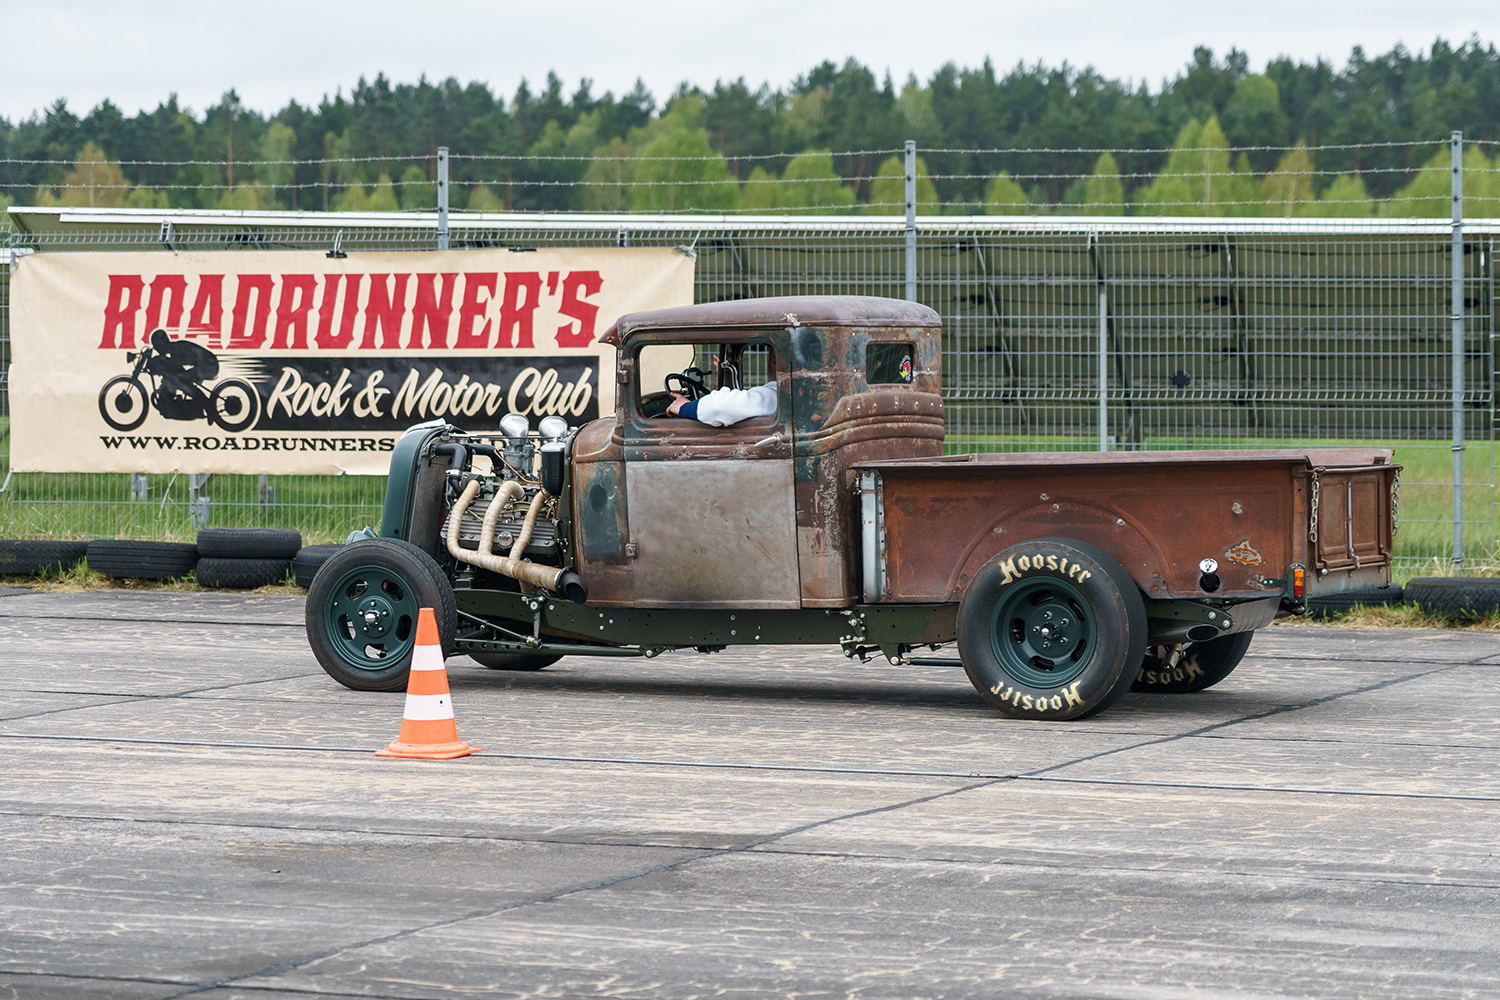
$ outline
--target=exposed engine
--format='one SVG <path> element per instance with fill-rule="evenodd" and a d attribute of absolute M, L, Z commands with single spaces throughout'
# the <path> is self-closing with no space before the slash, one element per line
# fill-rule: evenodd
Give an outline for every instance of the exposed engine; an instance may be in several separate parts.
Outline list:
<path fill-rule="evenodd" d="M 452 434 L 431 447 L 435 456 L 453 456 L 445 481 L 445 511 L 435 549 L 451 557 L 450 577 L 487 573 L 513 584 L 527 595 L 540 588 L 581 604 L 587 595 L 582 581 L 571 568 L 559 528 L 560 505 L 567 448 L 572 431 L 561 417 L 545 417 L 534 435 L 525 415 L 510 414 L 501 420 L 501 434 Z M 473 471 L 474 457 L 488 458 L 490 473 Z"/>

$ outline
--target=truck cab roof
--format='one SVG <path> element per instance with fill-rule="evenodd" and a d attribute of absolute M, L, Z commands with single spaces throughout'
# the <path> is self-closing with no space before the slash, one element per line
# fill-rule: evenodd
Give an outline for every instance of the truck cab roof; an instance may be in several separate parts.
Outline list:
<path fill-rule="evenodd" d="M 602 338 L 602 342 L 617 346 L 623 338 L 638 330 L 718 327 L 733 328 L 776 326 L 872 327 L 895 328 L 941 328 L 941 319 L 933 309 L 918 303 L 871 296 L 784 296 L 707 303 L 632 313 L 621 316 Z"/>

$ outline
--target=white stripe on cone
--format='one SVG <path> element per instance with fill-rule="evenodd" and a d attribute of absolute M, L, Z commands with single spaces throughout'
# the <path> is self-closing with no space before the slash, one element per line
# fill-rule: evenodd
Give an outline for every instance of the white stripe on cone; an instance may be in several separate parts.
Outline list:
<path fill-rule="evenodd" d="M 429 721 L 453 719 L 454 715 L 449 694 L 426 695 L 407 694 L 403 719 L 413 721 Z"/>
<path fill-rule="evenodd" d="M 444 664 L 440 645 L 416 645 L 414 649 L 410 670 L 444 670 Z"/>

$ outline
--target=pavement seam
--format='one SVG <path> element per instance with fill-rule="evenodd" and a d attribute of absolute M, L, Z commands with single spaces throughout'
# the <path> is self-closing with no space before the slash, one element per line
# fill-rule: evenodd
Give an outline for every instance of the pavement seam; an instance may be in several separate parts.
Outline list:
<path fill-rule="evenodd" d="M 24 976 L 42 978 L 70 979 L 93 983 L 130 983 L 146 985 L 179 986 L 185 985 L 182 981 L 174 979 L 133 976 L 114 976 L 40 971 L 0 967 L 0 975 Z M 352 1000 L 412 1000 L 411 994 L 380 994 L 364 992 L 358 994 L 344 993 L 329 993 L 325 991 L 311 991 L 295 987 L 267 987 L 242 985 L 236 988 L 248 991 L 293 993 L 336 1000 L 343 997 Z"/>
<path fill-rule="evenodd" d="M 987 780 L 929 795 L 815 821 L 754 839 L 733 847 L 704 851 L 691 851 L 688 856 L 614 876 L 575 885 L 527 899 L 475 911 L 450 919 L 431 922 L 363 941 L 340 946 L 320 952 L 295 957 L 241 975 L 203 982 L 176 992 L 161 995 L 153 1000 L 167 1000 L 220 988 L 247 979 L 276 975 L 344 953 L 407 938 L 420 933 L 535 905 L 602 888 L 608 888 L 651 875 L 674 870 L 697 861 L 752 851 L 756 847 L 810 830 L 857 818 L 895 811 L 994 784 L 998 780 Z"/>
<path fill-rule="evenodd" d="M 174 700 L 251 685 L 292 680 L 303 677 L 317 675 L 313 670 L 284 677 L 236 682 L 166 694 L 141 693 L 137 694 L 118 694 L 103 692 L 60 691 L 27 689 L 22 693 L 47 694 L 118 699 L 107 704 L 112 705 L 121 705 L 139 702 Z M 7 717 L 2 721 L 9 722 L 63 713 L 86 710 L 106 706 L 98 705 L 84 705 L 50 709 L 25 715 Z"/>
<path fill-rule="evenodd" d="M 1475 661 L 1465 661 L 1379 682 L 1363 687 L 1272 709 L 1212 724 L 1175 735 L 1150 739 L 1128 746 L 1115 748 L 1018 775 L 1022 778 L 1037 777 L 1080 764 L 1102 759 L 1117 754 L 1193 738 L 1241 724 L 1330 703 L 1345 697 L 1364 694 L 1471 665 Z"/>
<path fill-rule="evenodd" d="M 1235 869 L 1216 869 L 1205 866 L 1192 869 L 1140 866 L 1091 864 L 1087 867 L 1033 860 L 1029 861 L 986 860 L 932 855 L 911 856 L 845 851 L 800 850 L 785 847 L 751 852 L 767 855 L 877 861 L 966 865 L 1019 869 L 1031 869 L 1063 873 L 1077 872 L 1175 876 L 1187 878 L 1218 877 L 1266 880 L 1345 883 L 1367 885 L 1391 885 L 1408 887 L 1454 888 L 1500 891 L 1500 885 L 1493 881 L 1422 881 L 1389 877 L 1367 878 L 1356 875 L 1321 875 L 1313 873 L 1289 871 L 1247 871 Z"/>
<path fill-rule="evenodd" d="M 707 761 L 676 761 L 656 759 L 579 757 L 486 752 L 468 759 L 478 764 L 488 760 L 513 760 L 629 766 L 664 767 L 906 777 L 1008 780 L 1163 788 L 1309 794 L 1387 798 L 1480 801 L 1500 801 L 1500 795 L 1430 792 L 1400 792 L 1306 786 L 1268 786 L 1239 783 L 1175 782 L 1051 775 L 1053 768 L 1025 773 L 922 771 L 825 767 L 802 765 Z M 0 731 L 0 739 L 84 742 L 111 742 L 135 745 L 372 754 L 374 748 L 240 743 L 214 741 L 157 740 L 141 738 L 14 733 Z M 1071 762 L 1085 762 L 1114 753 L 1167 742 L 1184 737 L 1165 737 L 1159 740 L 1144 742 Z M 1458 748 L 1491 751 L 1496 747 L 1464 746 Z M 1205 737 L 1223 740 L 1251 737 Z M 1270 738 L 1257 736 L 1256 741 L 1271 742 Z M 1290 743 L 1307 742 L 1300 740 L 1285 740 Z"/>
<path fill-rule="evenodd" d="M 101 623 L 139 624 L 144 625 L 198 625 L 239 626 L 257 628 L 285 628 L 306 629 L 305 623 L 285 623 L 242 621 L 180 619 L 162 618 L 122 618 L 116 617 L 40 615 L 0 611 L 0 622 L 9 619 L 25 621 L 80 621 L 92 624 Z"/>
<path fill-rule="evenodd" d="M 294 827 L 225 822 L 85 816 L 62 814 L 0 812 L 0 816 L 26 818 L 151 824 L 259 831 L 266 830 L 302 833 L 356 833 L 362 836 L 487 843 L 491 842 L 564 846 L 703 852 L 702 857 L 733 853 L 743 853 L 895 862 L 960 864 L 1059 871 L 1100 871 L 1137 874 L 1155 874 L 1198 877 L 1205 875 L 1262 879 L 1268 877 L 1330 882 L 1466 888 L 1498 890 L 1500 885 L 1493 881 L 1420 880 L 1413 878 L 1367 877 L 1356 874 L 1332 875 L 1291 871 L 1268 872 L 1213 868 L 1205 866 L 1189 869 L 1156 866 L 1108 865 L 1073 866 L 1059 862 L 969 858 L 932 854 L 915 856 L 862 851 L 834 851 L 788 846 L 764 849 L 744 847 L 697 847 L 680 844 L 627 841 L 588 840 L 478 834 L 458 834 L 315 827 Z M 162 979 L 163 985 L 180 985 L 172 980 Z M 791 833 L 768 835 L 783 839 Z M 947 793 L 957 794 L 973 787 Z"/>

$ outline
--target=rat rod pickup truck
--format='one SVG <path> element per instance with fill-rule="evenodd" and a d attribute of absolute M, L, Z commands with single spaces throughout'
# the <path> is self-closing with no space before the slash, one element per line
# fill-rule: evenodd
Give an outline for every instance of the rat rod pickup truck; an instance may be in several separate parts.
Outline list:
<path fill-rule="evenodd" d="M 575 429 L 550 416 L 533 432 L 525 415 L 507 414 L 498 433 L 469 433 L 439 421 L 410 428 L 394 450 L 380 535 L 347 546 L 326 562 L 311 584 L 306 609 L 309 643 L 328 674 L 351 688 L 392 691 L 406 685 L 418 608 L 435 608 L 445 653 L 463 652 L 493 669 L 536 670 L 566 655 L 653 656 L 668 650 L 716 651 L 735 644 L 839 644 L 851 658 L 880 654 L 893 665 L 961 664 L 981 696 L 1009 717 L 1072 720 L 1102 711 L 1131 689 L 1168 693 L 1195 692 L 1223 680 L 1243 658 L 1254 632 L 1280 614 L 1302 612 L 1307 597 L 1389 581 L 1399 468 L 1386 450 L 944 454 L 940 317 L 917 303 L 865 297 L 788 297 L 724 302 L 625 315 L 603 338 L 617 348 L 616 412 Z M 710 383 L 732 387 L 775 381 L 777 412 L 721 427 L 665 415 L 674 392 L 696 399 Z M 956 640 L 958 659 L 929 655 Z"/>

